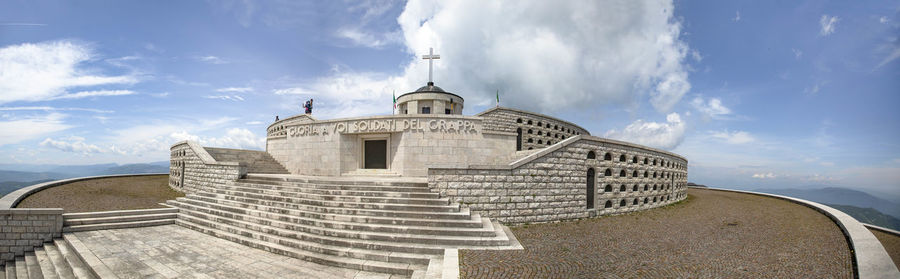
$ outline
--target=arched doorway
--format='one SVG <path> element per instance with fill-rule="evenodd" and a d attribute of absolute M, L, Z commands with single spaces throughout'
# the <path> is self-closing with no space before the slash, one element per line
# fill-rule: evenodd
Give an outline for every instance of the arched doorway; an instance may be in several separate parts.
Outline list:
<path fill-rule="evenodd" d="M 595 198 L 594 191 L 595 177 L 595 173 L 593 168 L 589 168 L 587 172 L 586 194 L 587 200 L 587 204 L 586 209 L 590 209 L 594 208 L 594 196 Z"/>
<path fill-rule="evenodd" d="M 516 149 L 517 151 L 521 151 L 522 149 L 522 129 L 518 127 L 517 132 Z"/>

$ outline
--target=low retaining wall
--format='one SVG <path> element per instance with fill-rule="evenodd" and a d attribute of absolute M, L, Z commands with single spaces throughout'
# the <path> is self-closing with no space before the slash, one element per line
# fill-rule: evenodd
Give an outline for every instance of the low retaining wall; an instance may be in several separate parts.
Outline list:
<path fill-rule="evenodd" d="M 23 256 L 25 251 L 33 251 L 34 247 L 40 246 L 54 238 L 61 237 L 63 222 L 63 208 L 41 208 L 37 209 L 25 208 L 15 208 L 15 206 L 29 195 L 45 189 L 80 181 L 104 178 L 155 175 L 166 175 L 163 173 L 157 174 L 132 174 L 84 177 L 59 180 L 37 184 L 19 189 L 0 198 L 0 261 L 12 260 L 18 256 Z"/>
<path fill-rule="evenodd" d="M 189 141 L 184 141 L 174 144 L 171 148 L 170 175 L 169 186 L 178 191 L 188 193 L 194 193 L 198 187 L 214 187 L 218 185 L 223 185 L 227 182 L 236 180 L 247 173 L 247 166 L 243 166 L 238 162 L 219 162 L 205 150 L 206 149 L 195 142 Z"/>
<path fill-rule="evenodd" d="M 726 189 L 716 188 L 693 187 L 691 188 L 734 192 L 778 198 L 809 207 L 824 214 L 834 221 L 842 230 L 848 241 L 853 255 L 854 267 L 854 273 L 860 278 L 900 278 L 900 272 L 878 239 L 861 223 L 852 217 L 838 210 L 825 205 L 810 201 L 785 196 L 756 192 Z"/>

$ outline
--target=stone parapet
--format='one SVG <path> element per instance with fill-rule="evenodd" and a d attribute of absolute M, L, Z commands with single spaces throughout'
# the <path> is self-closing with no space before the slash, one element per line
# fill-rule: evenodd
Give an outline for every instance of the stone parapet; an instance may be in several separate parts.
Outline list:
<path fill-rule="evenodd" d="M 61 237 L 63 222 L 62 209 L 56 208 L 54 209 L 0 209 L 0 250 L 0 261 L 9 261 L 18 256 L 23 256 L 25 252 L 31 251 L 56 237 Z"/>
<path fill-rule="evenodd" d="M 495 107 L 475 115 L 484 118 L 484 131 L 488 131 L 509 133 L 514 135 L 521 134 L 518 139 L 521 150 L 527 150 L 544 148 L 571 137 L 579 135 L 591 135 L 587 130 L 573 123 L 549 116 L 541 114 L 515 109 L 503 107 Z"/>
<path fill-rule="evenodd" d="M 208 187 L 214 187 L 218 185 L 223 185 L 227 182 L 236 180 L 247 173 L 247 167 L 242 165 L 238 162 L 219 162 L 201 146 L 195 142 L 187 141 L 183 141 L 173 145 L 171 148 L 170 175 L 169 186 L 175 190 L 187 193 L 195 193 L 197 188 Z"/>
<path fill-rule="evenodd" d="M 676 154 L 637 145 L 590 136 L 575 136 L 545 149 L 528 155 L 507 165 L 481 166 L 471 166 L 460 168 L 430 168 L 428 172 L 429 188 L 468 207 L 473 211 L 507 224 L 516 224 L 557 221 L 628 212 L 664 206 L 686 198 L 687 170 L 687 160 Z"/>

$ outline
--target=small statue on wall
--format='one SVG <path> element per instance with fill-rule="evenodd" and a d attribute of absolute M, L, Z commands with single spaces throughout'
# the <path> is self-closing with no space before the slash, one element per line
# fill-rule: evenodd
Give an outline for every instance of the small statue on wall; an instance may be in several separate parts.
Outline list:
<path fill-rule="evenodd" d="M 305 114 L 310 114 L 312 113 L 313 105 L 313 99 L 309 99 L 311 100 L 306 101 L 304 105 L 302 106 L 305 110 Z"/>

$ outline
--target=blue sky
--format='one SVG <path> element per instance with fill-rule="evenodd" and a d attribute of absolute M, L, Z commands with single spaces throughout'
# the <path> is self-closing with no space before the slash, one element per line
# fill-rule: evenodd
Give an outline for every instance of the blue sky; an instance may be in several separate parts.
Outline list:
<path fill-rule="evenodd" d="M 301 101 L 316 98 L 315 118 L 328 118 L 391 114 L 391 92 L 405 93 L 425 84 L 428 64 L 417 58 L 433 46 L 442 57 L 435 65 L 435 82 L 440 86 L 466 98 L 466 114 L 472 115 L 492 106 L 495 92 L 500 90 L 502 105 L 550 114 L 578 123 L 594 135 L 631 141 L 684 154 L 690 162 L 690 182 L 744 189 L 835 185 L 879 193 L 900 201 L 900 39 L 900 4 L 896 1 L 587 1 L 583 2 L 383 1 L 5 1 L 0 4 L 0 163 L 46 163 L 53 164 L 136 163 L 168 160 L 168 146 L 188 138 L 209 146 L 264 149 L 265 127 L 275 118 L 301 113 Z"/>

